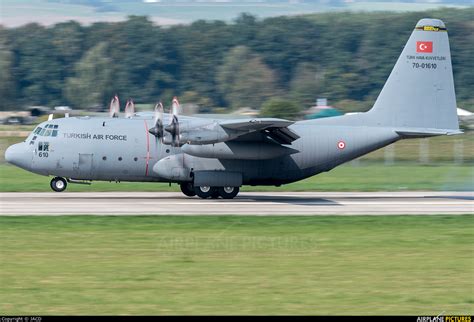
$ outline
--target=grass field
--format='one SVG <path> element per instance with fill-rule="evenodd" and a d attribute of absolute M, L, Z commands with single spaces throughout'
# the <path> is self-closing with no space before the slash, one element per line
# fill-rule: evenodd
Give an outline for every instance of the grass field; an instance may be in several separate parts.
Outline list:
<path fill-rule="evenodd" d="M 301 217 L 84 217 L 0 217 L 0 313 L 10 315 L 98 314 L 289 314 L 408 314 L 413 315 L 474 314 L 474 251 L 473 247 L 474 223 L 472 215 L 460 216 Z"/>

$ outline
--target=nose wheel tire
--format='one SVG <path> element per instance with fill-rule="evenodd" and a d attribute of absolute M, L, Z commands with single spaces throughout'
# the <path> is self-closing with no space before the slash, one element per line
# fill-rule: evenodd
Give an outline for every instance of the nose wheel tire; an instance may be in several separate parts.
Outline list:
<path fill-rule="evenodd" d="M 203 199 L 205 199 L 211 197 L 215 194 L 216 188 L 208 186 L 196 186 L 198 187 L 194 187 L 194 192 L 195 190 L 196 195 Z"/>
<path fill-rule="evenodd" d="M 239 192 L 239 187 L 221 187 L 217 189 L 219 194 L 223 199 L 233 199 Z"/>
<path fill-rule="evenodd" d="M 64 178 L 60 177 L 56 177 L 51 180 L 50 185 L 53 191 L 57 192 L 61 192 L 65 190 L 67 186 L 67 182 Z"/>
<path fill-rule="evenodd" d="M 196 193 L 193 185 L 191 184 L 193 183 L 181 183 L 180 186 L 182 193 L 187 196 L 192 197 L 196 195 Z"/>

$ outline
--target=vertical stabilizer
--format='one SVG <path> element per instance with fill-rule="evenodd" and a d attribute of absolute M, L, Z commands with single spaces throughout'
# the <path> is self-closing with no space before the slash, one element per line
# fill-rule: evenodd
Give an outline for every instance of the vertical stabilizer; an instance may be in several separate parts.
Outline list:
<path fill-rule="evenodd" d="M 456 109 L 456 102 L 451 61 L 449 42 L 446 28 L 442 20 L 432 19 L 422 19 L 417 24 L 395 65 L 388 79 L 374 105 L 368 114 L 373 122 L 383 126 L 389 126 L 397 128 L 411 128 L 441 130 L 451 134 L 458 131 L 459 127 Z"/>

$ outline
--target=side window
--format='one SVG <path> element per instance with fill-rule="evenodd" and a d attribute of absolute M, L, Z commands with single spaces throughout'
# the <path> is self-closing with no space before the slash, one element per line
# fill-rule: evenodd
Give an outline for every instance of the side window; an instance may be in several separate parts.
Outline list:
<path fill-rule="evenodd" d="M 57 136 L 58 132 L 58 130 L 53 130 L 52 132 L 52 136 L 55 137 Z"/>
<path fill-rule="evenodd" d="M 36 135 L 35 135 L 30 142 L 29 145 L 33 145 L 37 137 Z"/>
<path fill-rule="evenodd" d="M 39 134 L 41 132 L 42 128 L 41 127 L 37 127 L 34 132 L 34 134 Z"/>
<path fill-rule="evenodd" d="M 43 136 L 45 132 L 45 129 L 41 129 L 40 133 L 38 134 L 41 136 Z"/>
<path fill-rule="evenodd" d="M 44 134 L 44 136 L 50 136 L 51 134 L 51 130 L 47 129 Z"/>

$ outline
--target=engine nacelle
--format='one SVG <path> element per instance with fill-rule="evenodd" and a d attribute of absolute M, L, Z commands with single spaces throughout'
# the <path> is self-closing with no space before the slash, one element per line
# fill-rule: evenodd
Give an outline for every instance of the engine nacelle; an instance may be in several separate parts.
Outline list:
<path fill-rule="evenodd" d="M 162 178 L 173 181 L 182 181 L 184 182 L 192 180 L 191 176 L 191 172 L 189 168 L 183 166 L 184 162 L 183 158 L 185 154 L 174 154 L 166 157 L 157 162 L 153 167 L 153 172 Z"/>
<path fill-rule="evenodd" d="M 205 158 L 226 159 L 251 160 L 263 160 L 276 158 L 292 154 L 298 152 L 297 150 L 276 144 L 259 142 L 236 142 L 233 141 L 229 142 L 222 142 L 214 144 L 200 145 L 194 145 L 184 144 L 181 148 L 184 153 L 197 157 Z"/>

